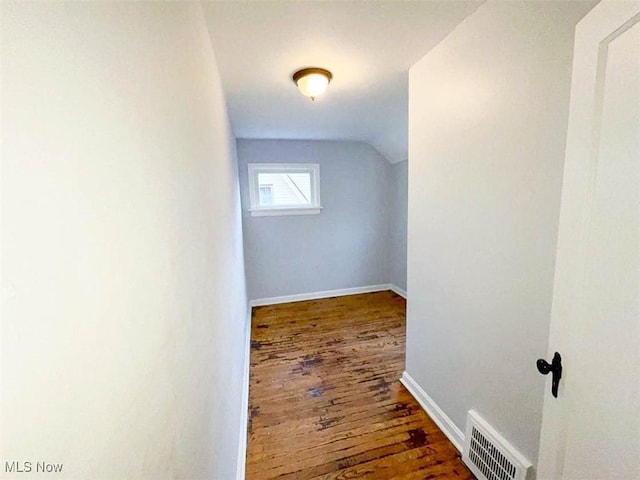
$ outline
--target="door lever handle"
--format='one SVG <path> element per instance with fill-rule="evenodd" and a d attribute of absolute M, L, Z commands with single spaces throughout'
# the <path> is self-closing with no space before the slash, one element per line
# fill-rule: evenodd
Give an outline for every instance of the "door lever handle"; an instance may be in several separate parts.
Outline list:
<path fill-rule="evenodd" d="M 546 375 L 550 372 L 552 372 L 552 394 L 556 399 L 558 395 L 558 390 L 559 382 L 561 378 L 562 374 L 562 366 L 561 357 L 559 353 L 555 351 L 551 365 L 546 360 L 542 359 L 538 359 L 536 363 L 538 371 L 542 374 Z"/>

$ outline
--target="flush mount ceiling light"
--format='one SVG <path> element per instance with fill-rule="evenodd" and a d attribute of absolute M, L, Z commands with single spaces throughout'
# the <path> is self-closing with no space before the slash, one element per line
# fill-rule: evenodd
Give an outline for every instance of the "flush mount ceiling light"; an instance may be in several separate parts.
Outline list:
<path fill-rule="evenodd" d="M 332 78 L 331 72 L 322 68 L 313 67 L 302 69 L 294 73 L 292 79 L 302 93 L 306 96 L 310 97 L 312 101 L 326 90 L 328 85 Z"/>

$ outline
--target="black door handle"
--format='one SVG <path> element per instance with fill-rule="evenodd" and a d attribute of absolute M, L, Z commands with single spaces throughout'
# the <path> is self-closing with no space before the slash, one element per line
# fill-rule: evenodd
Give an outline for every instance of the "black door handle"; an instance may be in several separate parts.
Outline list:
<path fill-rule="evenodd" d="M 550 372 L 552 372 L 552 394 L 556 399 L 558 395 L 558 390 L 559 382 L 561 378 L 562 374 L 562 368 L 561 357 L 559 353 L 555 352 L 551 365 L 546 360 L 542 359 L 538 359 L 536 363 L 538 371 L 542 374 L 546 375 Z"/>

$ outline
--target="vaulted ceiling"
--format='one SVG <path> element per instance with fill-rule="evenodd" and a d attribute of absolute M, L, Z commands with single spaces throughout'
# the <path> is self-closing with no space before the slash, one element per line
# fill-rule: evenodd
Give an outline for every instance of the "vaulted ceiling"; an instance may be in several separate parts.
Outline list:
<path fill-rule="evenodd" d="M 362 0 L 358 1 L 218 1 L 202 2 L 216 53 L 234 132 L 238 138 L 257 138 L 351 140 L 369 143 L 393 163 L 407 159 L 408 69 L 431 49 L 483 2 L 476 0 L 412 0 Z M 311 66 L 327 67 L 333 74 L 333 79 L 326 93 L 313 102 L 298 91 L 290 77 L 299 68 Z"/>

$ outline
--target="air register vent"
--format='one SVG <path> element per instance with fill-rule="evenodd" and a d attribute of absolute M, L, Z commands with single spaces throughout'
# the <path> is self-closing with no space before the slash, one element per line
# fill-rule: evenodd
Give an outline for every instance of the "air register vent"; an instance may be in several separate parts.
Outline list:
<path fill-rule="evenodd" d="M 480 480 L 526 480 L 528 473 L 531 469 L 531 464 L 511 445 L 496 431 L 474 411 L 469 411 L 463 453 L 463 461 Z"/>

